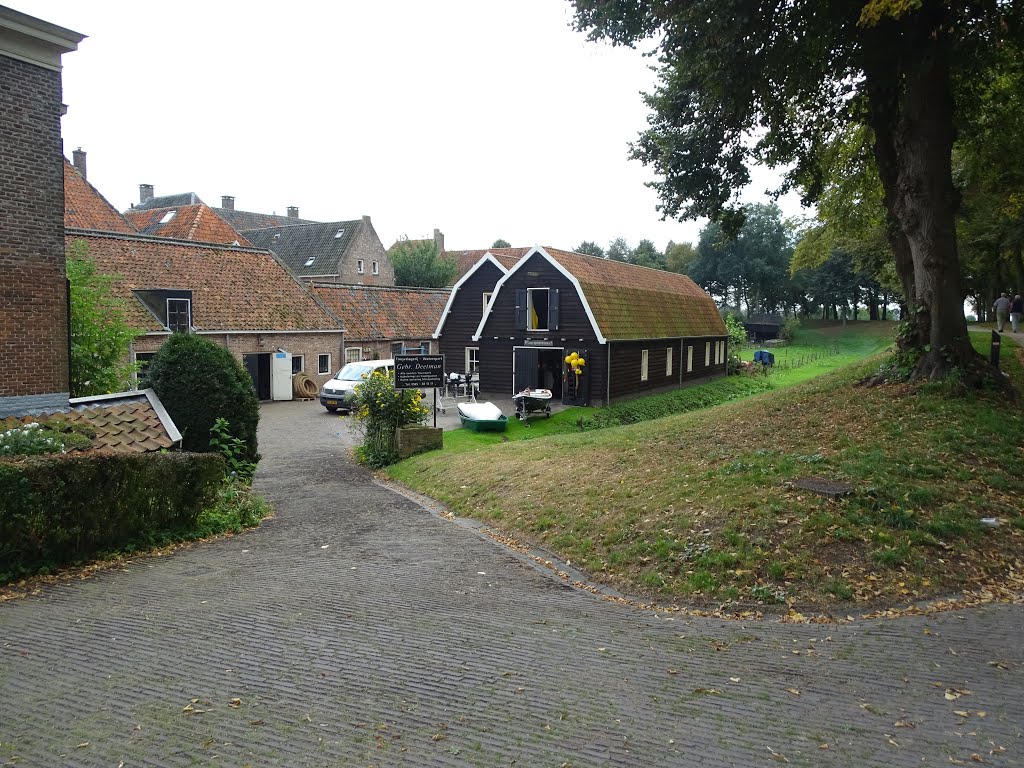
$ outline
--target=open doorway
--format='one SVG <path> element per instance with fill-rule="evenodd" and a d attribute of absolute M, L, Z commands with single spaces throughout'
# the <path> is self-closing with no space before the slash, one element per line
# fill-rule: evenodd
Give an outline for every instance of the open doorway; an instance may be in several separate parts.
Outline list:
<path fill-rule="evenodd" d="M 514 357 L 514 393 L 527 389 L 551 389 L 553 399 L 561 400 L 562 396 L 562 366 L 563 350 L 559 348 L 516 347 L 513 351 Z"/>
<path fill-rule="evenodd" d="M 257 398 L 262 401 L 271 399 L 271 353 L 251 353 L 243 355 L 243 363 L 253 380 Z"/>

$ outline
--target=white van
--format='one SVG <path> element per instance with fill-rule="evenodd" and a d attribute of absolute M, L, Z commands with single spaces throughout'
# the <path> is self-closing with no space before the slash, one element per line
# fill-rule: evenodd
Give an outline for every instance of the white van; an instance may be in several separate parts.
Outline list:
<path fill-rule="evenodd" d="M 324 384 L 320 392 L 320 403 L 330 412 L 349 412 L 355 397 L 355 387 L 375 372 L 381 370 L 394 374 L 394 359 L 382 359 L 380 360 L 367 360 L 348 363 L 333 377 Z"/>

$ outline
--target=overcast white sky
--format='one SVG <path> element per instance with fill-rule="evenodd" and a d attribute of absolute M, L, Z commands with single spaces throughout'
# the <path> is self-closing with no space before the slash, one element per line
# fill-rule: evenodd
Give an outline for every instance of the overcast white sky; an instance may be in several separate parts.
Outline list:
<path fill-rule="evenodd" d="M 65 155 L 80 146 L 88 153 L 88 178 L 121 211 L 138 201 L 139 183 L 153 184 L 157 195 L 194 191 L 209 205 L 219 206 L 221 195 L 234 195 L 237 209 L 284 214 L 287 206 L 297 205 L 303 218 L 341 221 L 370 215 L 385 248 L 401 236 L 423 237 L 440 227 L 450 249 L 486 248 L 499 237 L 519 246 L 541 244 L 570 249 L 587 239 L 603 245 L 621 235 L 633 246 L 644 237 L 663 249 L 669 240 L 695 242 L 703 222 L 661 222 L 647 168 L 627 159 L 628 145 L 644 127 L 647 112 L 639 93 L 653 86 L 652 60 L 635 51 L 588 42 L 570 27 L 572 5 L 556 0 L 497 0 L 279 2 L 225 2 L 182 0 L 168 4 L 115 0 L 3 0 L 10 7 L 87 35 L 77 51 L 63 57 Z M 766 172 L 743 197 L 758 202 L 774 178 Z M 787 201 L 784 211 L 798 214 L 800 206 Z"/>

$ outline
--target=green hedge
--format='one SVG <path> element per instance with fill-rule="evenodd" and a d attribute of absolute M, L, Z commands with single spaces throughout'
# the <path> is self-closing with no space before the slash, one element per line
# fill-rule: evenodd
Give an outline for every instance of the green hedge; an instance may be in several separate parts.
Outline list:
<path fill-rule="evenodd" d="M 201 511 L 214 500 L 225 471 L 222 458 L 216 454 L 150 453 L 146 454 L 72 454 L 27 457 L 17 461 L 0 461 L 0 582 L 30 570 L 73 563 L 156 532 L 193 525 Z"/>

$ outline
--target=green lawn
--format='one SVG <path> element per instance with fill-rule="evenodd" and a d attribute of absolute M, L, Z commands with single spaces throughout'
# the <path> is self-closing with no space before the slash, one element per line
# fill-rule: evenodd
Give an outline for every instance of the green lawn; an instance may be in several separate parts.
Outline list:
<path fill-rule="evenodd" d="M 709 408 L 630 425 L 598 430 L 570 431 L 575 417 L 568 411 L 542 435 L 540 420 L 524 431 L 536 438 L 524 444 L 513 429 L 506 443 L 489 435 L 489 444 L 462 445 L 458 462 L 451 461 L 451 440 L 444 451 L 416 456 L 389 469 L 393 478 L 448 505 L 455 514 L 483 519 L 513 537 L 545 547 L 602 582 L 662 600 L 800 604 L 826 608 L 836 601 L 895 603 L 975 588 L 997 596 L 1022 585 L 1018 564 L 1024 541 L 1024 474 L 1020 470 L 1024 440 L 1023 406 L 984 392 L 952 399 L 943 384 L 860 387 L 856 383 L 880 365 L 880 356 L 799 384 Z M 848 483 L 854 492 L 838 501 L 793 487 L 796 479 L 811 476 Z M 1004 366 L 1019 389 L 1024 383 L 1019 351 L 1005 341 Z M 834 335 L 837 348 L 870 347 L 881 339 L 844 340 Z M 971 337 L 980 350 L 987 353 L 987 336 Z M 982 526 L 981 519 L 995 517 L 999 527 Z"/>

